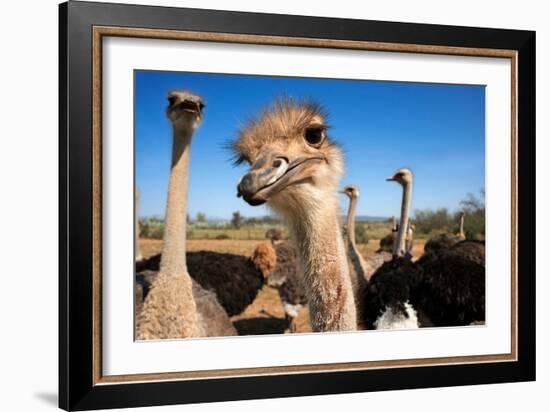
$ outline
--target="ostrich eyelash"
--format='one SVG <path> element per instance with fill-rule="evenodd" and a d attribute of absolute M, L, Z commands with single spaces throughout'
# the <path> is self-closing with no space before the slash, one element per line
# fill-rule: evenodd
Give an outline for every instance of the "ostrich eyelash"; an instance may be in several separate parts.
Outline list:
<path fill-rule="evenodd" d="M 236 166 L 238 166 L 242 164 L 247 162 L 245 158 L 242 156 L 236 156 L 234 160 L 233 159 L 233 164 Z"/>

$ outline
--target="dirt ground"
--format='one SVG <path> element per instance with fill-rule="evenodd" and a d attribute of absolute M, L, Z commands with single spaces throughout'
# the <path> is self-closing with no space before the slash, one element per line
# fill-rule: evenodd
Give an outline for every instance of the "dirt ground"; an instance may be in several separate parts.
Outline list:
<path fill-rule="evenodd" d="M 288 329 L 282 304 L 276 289 L 265 284 L 253 303 L 247 307 L 244 312 L 231 318 L 240 334 L 262 334 L 285 333 Z M 208 250 L 223 253 L 241 254 L 249 257 L 257 245 L 266 241 L 264 240 L 211 240 L 187 240 L 187 251 L 193 251 Z M 142 255 L 147 258 L 161 252 L 162 241 L 153 239 L 140 239 L 140 244 Z M 309 320 L 309 311 L 306 305 L 300 312 L 295 321 L 296 332 L 311 332 Z M 358 245 L 361 253 L 366 256 L 373 254 L 378 248 L 379 240 L 373 239 L 367 244 Z M 415 240 L 413 250 L 414 259 L 418 258 L 423 252 L 425 240 Z"/>

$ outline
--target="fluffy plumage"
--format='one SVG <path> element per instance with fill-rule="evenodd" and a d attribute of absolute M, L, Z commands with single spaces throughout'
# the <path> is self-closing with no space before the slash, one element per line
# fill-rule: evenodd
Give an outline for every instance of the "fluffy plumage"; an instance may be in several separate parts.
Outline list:
<path fill-rule="evenodd" d="M 226 311 L 229 317 L 241 313 L 247 306 L 253 302 L 264 283 L 264 278 L 262 272 L 253 262 L 250 258 L 240 255 L 207 251 L 186 253 L 188 270 L 191 277 L 205 289 L 214 291 L 221 305 Z M 136 272 L 140 273 L 145 270 L 158 271 L 161 255 L 159 254 L 136 264 Z"/>
<path fill-rule="evenodd" d="M 276 228 L 271 228 L 266 231 L 265 236 L 268 240 L 269 239 L 272 243 L 283 239 L 283 233 L 282 229 Z"/>
<path fill-rule="evenodd" d="M 309 101 L 297 101 L 288 97 L 281 97 L 257 116 L 250 119 L 244 125 L 239 132 L 238 139 L 232 143 L 231 148 L 235 155 L 235 164 L 246 162 L 251 163 L 256 159 L 264 146 L 274 144 L 289 144 L 293 142 L 294 136 L 313 123 L 322 123 L 324 128 L 329 127 L 323 122 L 327 117 L 326 112 L 319 104 Z"/>
<path fill-rule="evenodd" d="M 262 243 L 257 246 L 253 252 L 251 259 L 257 269 L 258 268 L 261 272 L 266 280 L 275 269 L 277 265 L 277 255 L 271 244 L 266 243 Z"/>
<path fill-rule="evenodd" d="M 450 326 L 465 325 L 485 320 L 485 248 L 482 242 L 464 241 L 457 244 L 446 251 L 442 251 L 438 254 L 430 253 L 426 254 L 415 264 L 422 268 L 422 278 L 410 297 L 414 306 L 422 310 L 435 326 Z"/>
<path fill-rule="evenodd" d="M 203 337 L 216 336 L 233 336 L 238 334 L 226 313 L 219 303 L 214 293 L 203 288 L 195 281 L 191 279 L 193 300 L 179 299 L 187 288 L 183 287 L 183 283 L 188 281 L 187 276 L 180 276 L 169 281 L 164 278 L 158 278 L 158 272 L 148 270 L 136 275 L 136 317 L 138 321 L 137 339 L 171 339 L 189 336 L 199 336 Z M 146 301 L 150 309 L 152 307 L 159 311 L 173 313 L 178 321 L 162 324 L 162 318 L 151 316 L 152 311 L 142 312 L 143 302 Z M 180 309 L 191 305 L 193 301 L 198 321 L 197 326 L 190 324 L 186 316 L 182 315 L 186 310 Z M 148 293 L 153 289 L 162 290 L 162 293 Z M 199 330 L 194 330 L 196 326 Z"/>
<path fill-rule="evenodd" d="M 193 280 L 193 295 L 196 303 L 198 320 L 202 328 L 202 332 L 201 336 L 207 337 L 228 336 L 232 336 L 237 335 L 237 331 L 228 317 L 224 309 L 220 304 L 214 292 L 207 290 L 200 286 L 197 282 Z"/>
<path fill-rule="evenodd" d="M 197 308 L 192 292 L 192 280 L 184 273 L 168 276 L 157 276 L 151 287 L 147 296 L 144 301 L 142 310 L 137 314 L 137 339 L 175 339 L 187 337 L 197 337 L 203 334 L 202 326 L 197 322 Z"/>
<path fill-rule="evenodd" d="M 461 240 L 455 235 L 446 233 L 434 236 L 427 241 L 424 247 L 424 253 L 431 253 L 440 254 L 443 252 L 448 250 Z"/>
<path fill-rule="evenodd" d="M 291 330 L 293 329 L 292 320 L 297 316 L 299 311 L 307 304 L 307 297 L 302 278 L 303 276 L 299 268 L 299 262 L 294 242 L 288 241 L 274 243 L 272 247 L 276 256 L 276 264 L 274 269 L 267 278 L 267 284 L 272 287 L 276 288 L 284 308 L 285 314 Z"/>
<path fill-rule="evenodd" d="M 377 253 L 383 252 L 387 252 L 392 253 L 394 240 L 396 236 L 396 232 L 393 232 L 380 239 L 379 244 L 379 248 L 377 251 Z"/>
<path fill-rule="evenodd" d="M 419 320 L 416 311 L 409 302 L 404 302 L 404 311 L 395 309 L 394 307 L 386 307 L 381 316 L 380 315 L 374 323 L 375 329 L 414 329 L 419 327 Z"/>
<path fill-rule="evenodd" d="M 422 270 L 409 260 L 402 258 L 395 258 L 393 260 L 383 263 L 373 275 L 370 280 L 363 294 L 363 322 L 369 329 L 376 328 L 378 319 L 386 312 L 391 313 L 393 320 L 397 317 L 408 319 L 411 312 L 408 308 L 407 303 L 410 299 L 412 291 L 420 281 L 422 276 Z M 382 322 L 387 325 L 387 321 L 378 321 Z"/>
<path fill-rule="evenodd" d="M 419 313 L 420 323 L 424 326 L 456 326 L 483 323 L 485 319 L 485 247 L 482 242 L 470 241 L 461 241 L 448 250 L 441 249 L 438 253 L 429 252 L 425 254 L 415 263 L 400 258 L 384 263 L 371 279 L 364 295 L 364 321 L 369 328 L 390 324 L 396 317 L 408 318 L 407 302 Z M 379 318 L 387 312 L 385 320 Z"/>

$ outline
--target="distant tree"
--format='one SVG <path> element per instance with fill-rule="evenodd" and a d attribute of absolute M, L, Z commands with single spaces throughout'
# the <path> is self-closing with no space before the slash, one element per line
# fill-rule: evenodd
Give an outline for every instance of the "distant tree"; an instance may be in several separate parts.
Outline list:
<path fill-rule="evenodd" d="M 240 229 L 243 223 L 243 218 L 239 211 L 233 212 L 233 213 L 231 221 L 231 225 L 236 229 Z"/>
<path fill-rule="evenodd" d="M 417 233 L 429 234 L 433 232 L 446 232 L 450 231 L 452 226 L 454 226 L 454 222 L 446 208 L 441 208 L 436 210 L 432 210 L 428 209 L 424 210 L 416 210 L 414 214 L 414 219 Z"/>
<path fill-rule="evenodd" d="M 206 213 L 198 212 L 196 218 L 197 222 L 199 222 L 203 223 L 207 221 Z"/>
<path fill-rule="evenodd" d="M 460 213 L 463 210 L 466 214 L 464 225 L 464 231 L 467 239 L 484 239 L 485 235 L 485 195 L 484 190 L 481 190 L 479 196 L 469 193 L 466 196 L 460 203 L 460 208 L 453 213 L 444 208 L 433 210 L 428 209 L 422 210 L 416 210 L 413 216 L 416 228 L 416 233 L 431 236 L 440 233 L 458 233 L 459 229 Z"/>
<path fill-rule="evenodd" d="M 464 231 L 467 239 L 484 239 L 485 235 L 485 191 L 481 190 L 478 197 L 471 193 L 468 193 L 465 199 L 460 202 L 462 209 L 466 214 L 464 226 Z"/>
<path fill-rule="evenodd" d="M 463 199 L 460 203 L 463 208 L 465 212 L 475 212 L 482 209 L 485 209 L 485 191 L 480 189 L 480 196 L 478 197 L 471 193 L 467 193 L 466 199 Z"/>
<path fill-rule="evenodd" d="M 270 225 L 279 224 L 280 222 L 281 221 L 277 218 L 272 216 L 265 216 L 261 217 L 255 217 L 247 218 L 246 220 L 246 224 L 251 226 L 258 225 Z"/>
<path fill-rule="evenodd" d="M 157 217 L 151 217 L 147 218 L 141 218 L 139 221 L 139 236 L 143 238 L 158 239 L 162 239 L 164 231 L 164 221 Z"/>

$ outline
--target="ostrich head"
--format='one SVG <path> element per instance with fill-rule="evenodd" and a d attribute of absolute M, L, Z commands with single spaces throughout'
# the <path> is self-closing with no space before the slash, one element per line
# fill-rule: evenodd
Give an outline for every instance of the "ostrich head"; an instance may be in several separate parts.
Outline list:
<path fill-rule="evenodd" d="M 340 148 L 330 140 L 327 134 L 326 116 L 318 104 L 298 102 L 288 98 L 278 100 L 258 117 L 250 121 L 246 127 L 240 131 L 238 139 L 234 142 L 233 147 L 238 163 L 248 162 L 250 169 L 241 178 L 237 187 L 238 195 L 251 205 L 259 205 L 266 203 L 285 216 L 292 217 L 294 213 L 303 216 L 304 212 L 317 208 L 327 197 L 336 193 L 339 180 L 343 173 L 343 157 Z"/>
<path fill-rule="evenodd" d="M 168 94 L 168 102 L 169 104 L 166 111 L 168 117 L 176 129 L 186 130 L 191 132 L 198 127 L 203 117 L 203 110 L 205 106 L 203 99 L 199 96 L 187 91 L 173 91 Z"/>
<path fill-rule="evenodd" d="M 360 192 L 358 188 L 356 186 L 352 185 L 348 185 L 342 190 L 340 192 L 347 195 L 350 199 L 358 199 L 360 194 Z"/>
<path fill-rule="evenodd" d="M 394 181 L 404 186 L 413 182 L 413 175 L 411 170 L 407 168 L 402 168 L 398 170 L 394 173 L 394 174 L 386 179 L 388 181 Z"/>

